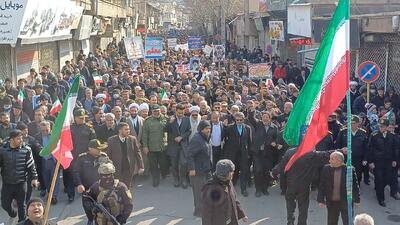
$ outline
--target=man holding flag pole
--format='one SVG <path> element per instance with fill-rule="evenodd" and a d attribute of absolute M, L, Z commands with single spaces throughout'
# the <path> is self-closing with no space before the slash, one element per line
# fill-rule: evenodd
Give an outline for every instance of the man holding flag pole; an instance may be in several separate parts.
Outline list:
<path fill-rule="evenodd" d="M 64 103 L 57 117 L 47 146 L 40 151 L 40 156 L 46 157 L 52 154 L 57 161 L 48 196 L 45 212 L 44 224 L 46 224 L 48 217 L 50 208 L 50 204 L 53 194 L 60 166 L 61 164 L 66 170 L 70 165 L 73 158 L 71 151 L 73 149 L 73 145 L 70 126 L 73 120 L 73 110 L 75 107 L 79 87 L 80 75 L 74 79 L 74 80 L 70 90 Z"/>
<path fill-rule="evenodd" d="M 350 43 L 349 39 L 350 35 L 350 0 L 340 0 L 334 13 L 315 58 L 314 67 L 309 77 L 304 85 L 296 102 L 287 123 L 284 133 L 284 140 L 291 146 L 298 146 L 296 151 L 285 166 L 285 173 L 290 174 L 292 166 L 296 165 L 296 162 L 304 156 L 309 156 L 308 153 L 312 152 L 318 142 L 322 140 L 328 133 L 328 127 L 327 118 L 334 112 L 348 92 L 347 107 L 347 117 L 348 127 L 350 127 L 351 115 L 349 94 L 350 66 Z M 350 221 L 352 221 L 352 179 L 351 146 L 351 133 L 348 134 L 347 185 L 348 216 Z M 306 224 L 304 220 L 302 224 Z"/>

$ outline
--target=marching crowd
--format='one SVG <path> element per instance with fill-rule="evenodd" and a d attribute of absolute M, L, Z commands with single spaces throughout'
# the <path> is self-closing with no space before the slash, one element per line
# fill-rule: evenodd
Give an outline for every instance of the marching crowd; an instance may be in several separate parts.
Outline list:
<path fill-rule="evenodd" d="M 218 196 L 225 192 L 217 186 L 229 187 L 230 200 L 236 199 L 233 185 L 239 184 L 241 194 L 246 197 L 250 194 L 260 197 L 269 194 L 269 188 L 278 182 L 287 203 L 288 225 L 294 224 L 294 212 L 297 202 L 299 209 L 298 225 L 306 225 L 310 188 L 317 189 L 319 206 L 328 208 L 328 224 L 336 224 L 341 212 L 344 224 L 349 224 L 346 217 L 345 167 L 344 163 L 347 152 L 346 101 L 329 118 L 329 134 L 317 145 L 315 150 L 294 164 L 292 169 L 284 174 L 283 169 L 295 150 L 286 144 L 283 138 L 283 132 L 294 103 L 310 72 L 307 67 L 298 67 L 295 62 L 265 55 L 261 49 L 247 50 L 231 45 L 227 47 L 227 57 L 222 63 L 216 63 L 201 51 L 179 51 L 167 50 L 163 60 L 142 60 L 136 69 L 126 58 L 123 45 L 114 40 L 104 51 L 99 48 L 86 56 L 82 51 L 75 59 L 66 62 L 61 71 L 52 71 L 48 65 L 38 71 L 31 69 L 29 76 L 18 80 L 16 88 L 8 78 L 0 89 L 0 138 L 2 142 L 0 153 L 0 163 L 2 179 L 1 205 L 11 218 L 18 216 L 23 225 L 26 218 L 25 206 L 28 202 L 28 220 L 31 205 L 36 202 L 43 205 L 40 199 L 31 198 L 32 187 L 37 187 L 42 198 L 48 194 L 56 163 L 54 156 L 40 157 L 39 152 L 49 141 L 56 116 L 52 111 L 55 101 L 64 101 L 75 77 L 81 77 L 71 128 L 73 146 L 71 167 L 63 169 L 57 180 L 51 203 L 56 204 L 64 188 L 70 202 L 74 201 L 76 191 L 83 194 L 83 207 L 88 218 L 88 224 L 104 224 L 113 219 L 124 225 L 132 210 L 132 197 L 129 189 L 138 177 L 150 177 L 155 188 L 171 173 L 176 188 L 193 188 L 194 216 L 203 217 L 203 225 L 218 224 L 218 222 L 204 222 L 213 212 L 212 207 L 220 207 Z M 400 154 L 400 140 L 397 117 L 399 112 L 400 100 L 394 88 L 389 88 L 386 93 L 382 87 L 372 87 L 368 103 L 366 87 L 353 78 L 351 85 L 352 118 L 351 123 L 353 165 L 355 169 L 353 200 L 356 204 L 361 203 L 358 191 L 359 181 L 370 185 L 372 171 L 378 204 L 385 206 L 384 187 L 390 185 L 391 197 L 400 201 L 398 181 Z M 239 219 L 248 220 L 239 203 L 235 200 L 220 208 L 224 212 L 214 216 L 216 221 L 221 221 L 225 224 L 237 224 Z M 271 64 L 272 81 L 248 77 L 248 62 L 258 63 L 265 62 Z M 196 73 L 176 70 L 179 65 L 186 64 L 195 56 L 200 59 L 200 70 Z M 111 217 L 99 208 L 95 210 L 96 201 L 105 206 Z M 248 187 L 255 185 L 255 193 L 248 193 Z"/>

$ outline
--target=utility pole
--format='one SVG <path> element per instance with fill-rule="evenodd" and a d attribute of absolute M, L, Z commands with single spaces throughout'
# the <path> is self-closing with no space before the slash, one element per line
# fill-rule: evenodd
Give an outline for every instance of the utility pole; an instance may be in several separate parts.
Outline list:
<path fill-rule="evenodd" d="M 145 19 L 144 17 L 145 25 L 144 23 L 145 27 L 145 38 L 147 38 L 147 36 L 148 30 L 147 32 L 148 27 L 147 22 L 148 24 L 148 18 L 147 13 L 148 15 L 147 8 L 147 0 L 144 0 L 144 13 Z"/>
<path fill-rule="evenodd" d="M 226 39 L 225 22 L 225 0 L 220 0 L 220 4 L 221 8 L 220 6 L 221 12 L 220 10 L 221 18 L 221 23 L 220 21 L 221 27 L 221 44 L 225 46 L 226 44 L 225 37 Z"/>
<path fill-rule="evenodd" d="M 249 45 L 249 28 L 250 24 L 249 11 L 249 1 L 251 0 L 244 0 L 244 32 L 244 45 L 248 48 L 249 48 L 248 43 Z"/>

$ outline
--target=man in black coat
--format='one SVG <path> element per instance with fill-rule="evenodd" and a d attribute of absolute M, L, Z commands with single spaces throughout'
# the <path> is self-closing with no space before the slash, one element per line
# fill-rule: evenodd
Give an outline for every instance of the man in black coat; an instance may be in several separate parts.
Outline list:
<path fill-rule="evenodd" d="M 268 186 L 271 181 L 270 172 L 274 165 L 274 163 L 278 162 L 279 155 L 281 149 L 278 149 L 277 140 L 278 132 L 278 128 L 271 121 L 272 115 L 267 111 L 262 112 L 262 121 L 255 119 L 254 109 L 250 109 L 248 119 L 251 124 L 255 130 L 252 144 L 251 149 L 253 152 L 253 162 L 255 177 L 256 197 L 260 197 L 262 192 L 268 196 Z"/>
<path fill-rule="evenodd" d="M 379 132 L 372 134 L 369 141 L 369 153 L 368 155 L 369 167 L 374 170 L 375 180 L 375 188 L 377 197 L 379 204 L 384 207 L 386 206 L 385 202 L 384 191 L 386 185 L 390 185 L 391 195 L 395 200 L 400 200 L 400 197 L 398 193 L 398 187 L 395 186 L 392 178 L 393 170 L 397 165 L 397 155 L 396 148 L 395 137 L 392 133 L 388 132 L 389 121 L 386 119 L 380 119 L 379 123 L 380 128 Z"/>
<path fill-rule="evenodd" d="M 248 197 L 247 184 L 250 171 L 249 164 L 249 148 L 251 144 L 251 129 L 249 125 L 244 124 L 245 117 L 243 113 L 239 112 L 234 114 L 235 120 L 235 124 L 228 126 L 225 131 L 224 142 L 224 146 L 223 150 L 225 159 L 229 159 L 234 163 L 236 168 L 233 180 L 234 185 L 240 175 L 240 182 L 241 192 L 243 196 Z"/>
<path fill-rule="evenodd" d="M 106 113 L 105 116 L 105 123 L 99 126 L 96 132 L 97 139 L 102 142 L 102 143 L 107 142 L 108 138 L 117 134 L 118 134 L 118 131 L 116 127 L 115 118 L 114 114 L 110 113 Z"/>
<path fill-rule="evenodd" d="M 185 108 L 183 104 L 178 104 L 176 110 L 176 115 L 170 121 L 167 125 L 168 140 L 168 144 L 167 153 L 171 158 L 171 167 L 174 178 L 174 186 L 178 187 L 182 185 L 182 188 L 186 189 L 188 185 L 187 174 L 187 166 L 185 154 L 189 143 L 189 137 L 191 133 L 191 127 L 189 118 L 184 116 L 184 112 Z"/>
<path fill-rule="evenodd" d="M 328 117 L 328 128 L 329 130 L 332 134 L 333 139 L 333 143 L 335 143 L 337 136 L 339 132 L 343 125 L 338 121 L 338 114 L 335 112 Z"/>
<path fill-rule="evenodd" d="M 358 182 L 361 182 L 362 174 L 365 169 L 364 169 L 367 164 L 368 142 L 368 136 L 367 132 L 359 127 L 360 123 L 360 118 L 353 114 L 351 122 L 351 130 L 352 134 L 351 138 L 352 156 L 352 163 L 355 168 L 356 173 Z M 348 133 L 347 127 L 340 129 L 335 145 L 336 148 L 340 148 L 347 147 L 347 131 Z M 369 170 L 364 175 L 364 183 L 369 185 Z"/>
<path fill-rule="evenodd" d="M 26 124 L 28 124 L 30 121 L 30 119 L 28 115 L 24 112 L 23 113 L 22 107 L 23 106 L 18 103 L 14 103 L 13 106 L 12 110 L 10 113 L 10 122 L 13 123 L 18 124 L 16 123 L 22 122 Z"/>
<path fill-rule="evenodd" d="M 194 134 L 194 135 L 190 141 L 189 144 L 186 157 L 187 161 L 189 174 L 193 192 L 194 202 L 194 216 L 198 217 L 202 216 L 201 189 L 206 182 L 210 174 L 212 166 L 211 163 L 211 146 L 209 142 L 209 139 L 211 131 L 211 124 L 207 121 L 200 121 L 198 128 L 198 132 Z"/>
<path fill-rule="evenodd" d="M 333 152 L 330 156 L 329 165 L 325 165 L 322 171 L 321 176 L 318 192 L 317 200 L 321 208 L 327 207 L 328 211 L 328 216 L 327 220 L 329 225 L 338 225 L 338 219 L 340 214 L 342 218 L 343 225 L 349 225 L 348 216 L 347 198 L 346 181 L 347 168 L 344 162 L 344 155 L 339 152 Z M 359 206 L 360 200 L 359 187 L 356 174 L 354 168 L 352 169 L 353 175 L 352 196 L 354 205 Z"/>
<path fill-rule="evenodd" d="M 26 183 L 29 177 L 32 177 L 31 186 L 36 187 L 39 185 L 37 179 L 37 174 L 31 149 L 23 143 L 23 133 L 19 130 L 12 130 L 9 135 L 9 141 L 0 148 L 0 164 L 2 181 L 1 198 L 1 203 L 2 207 L 8 214 L 11 218 L 15 218 L 18 213 L 19 221 L 20 222 L 26 219 L 25 203 L 26 192 L 27 190 Z M 14 209 L 12 205 L 13 198 L 17 201 L 18 210 Z"/>
<path fill-rule="evenodd" d="M 282 180 L 286 188 L 285 199 L 286 197 L 287 217 L 287 225 L 294 225 L 295 218 L 294 213 L 297 202 L 299 213 L 297 225 L 307 225 L 307 221 L 309 201 L 310 186 L 314 177 L 309 175 L 315 173 L 319 168 L 328 163 L 330 155 L 333 151 L 322 152 L 312 151 L 297 159 L 288 171 L 284 171 L 287 164 L 291 158 L 296 152 L 297 148 L 292 148 L 287 151 L 278 165 L 274 167 L 272 174 L 275 176 L 279 174 L 284 177 Z M 346 154 L 348 149 L 343 147 L 340 151 Z"/>

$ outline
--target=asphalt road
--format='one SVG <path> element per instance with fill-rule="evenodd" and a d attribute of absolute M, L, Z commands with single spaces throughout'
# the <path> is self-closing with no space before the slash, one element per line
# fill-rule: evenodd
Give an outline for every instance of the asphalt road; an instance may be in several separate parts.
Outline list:
<path fill-rule="evenodd" d="M 134 210 L 129 219 L 127 224 L 142 225 L 196 225 L 201 224 L 201 220 L 192 216 L 193 208 L 193 201 L 191 188 L 185 190 L 173 187 L 171 176 L 163 180 L 158 188 L 152 188 L 150 179 L 137 182 L 134 188 Z M 254 225 L 286 225 L 286 211 L 284 197 L 280 195 L 280 191 L 277 185 L 271 189 L 269 196 L 264 196 L 258 199 L 254 195 L 254 188 L 249 189 L 249 197 L 245 198 L 238 193 L 238 197 L 249 218 L 249 224 Z M 390 198 L 388 188 L 386 191 L 386 199 L 387 207 L 383 207 L 379 206 L 376 200 L 373 185 L 367 186 L 363 184 L 361 186 L 361 206 L 355 210 L 356 214 L 366 212 L 373 216 L 377 225 L 400 225 L 400 202 Z M 67 195 L 61 194 L 57 205 L 51 207 L 50 215 L 51 221 L 57 221 L 57 224 L 63 225 L 78 224 L 82 225 L 86 224 L 86 218 L 81 205 L 81 200 L 79 196 L 73 203 L 67 204 Z M 326 224 L 326 209 L 318 208 L 316 201 L 316 192 L 311 192 L 310 201 L 308 225 L 321 225 Z M 7 222 L 8 217 L 4 210 L 0 209 L 0 224 Z M 39 195 L 36 191 L 34 195 Z"/>

